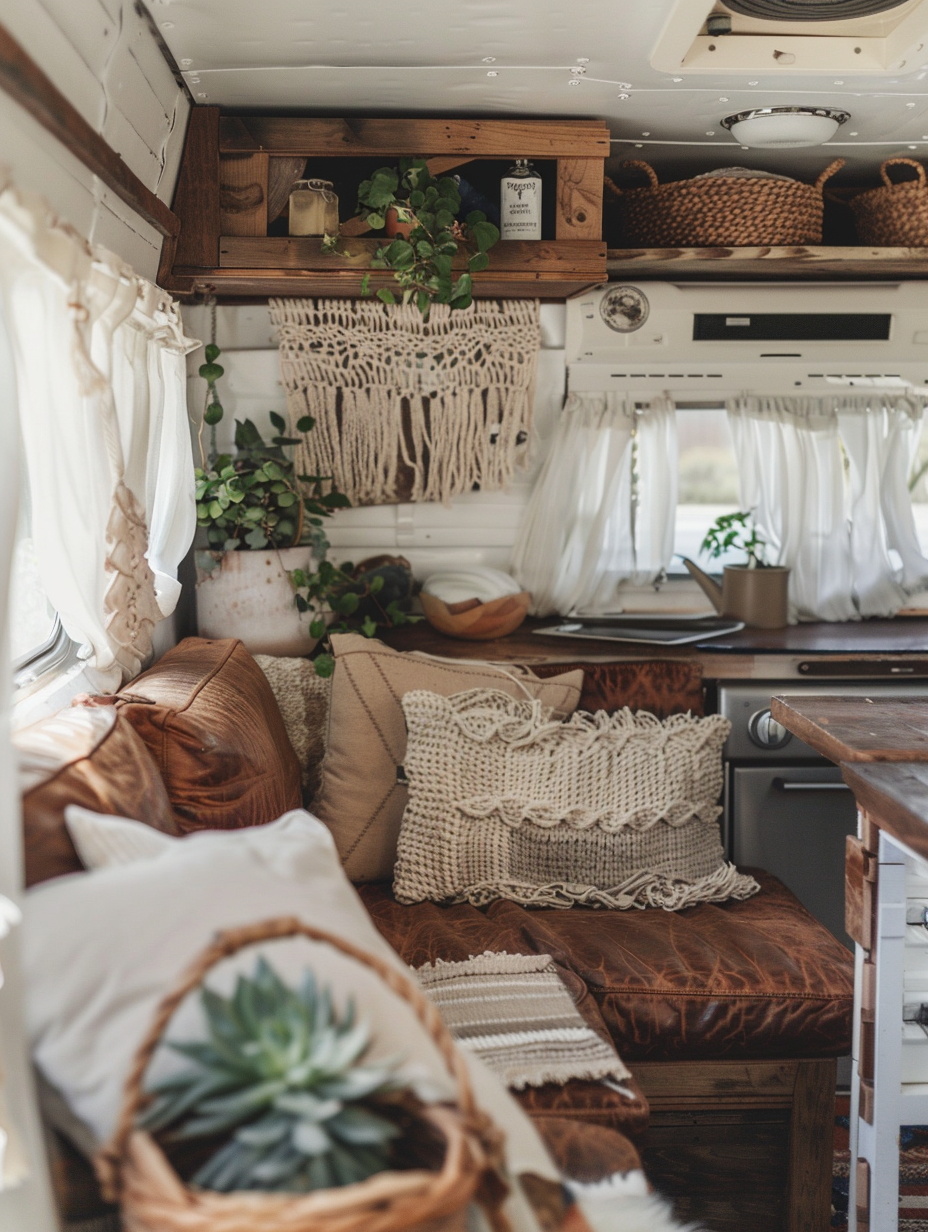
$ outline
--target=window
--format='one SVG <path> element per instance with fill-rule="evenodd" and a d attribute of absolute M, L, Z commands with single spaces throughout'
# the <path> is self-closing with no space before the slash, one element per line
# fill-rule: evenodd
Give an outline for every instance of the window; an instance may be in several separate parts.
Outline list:
<path fill-rule="evenodd" d="M 675 527 L 673 572 L 683 572 L 680 556 L 689 557 L 702 566 L 718 572 L 725 563 L 742 563 L 741 554 L 733 552 L 711 562 L 700 555 L 700 546 L 708 528 L 719 516 L 739 510 L 738 472 L 727 415 L 724 409 L 678 409 L 676 418 L 679 448 L 678 497 Z"/>
<path fill-rule="evenodd" d="M 28 484 L 24 461 L 20 471 L 21 477 L 20 505 L 11 572 L 9 600 L 10 651 L 15 671 L 48 652 L 56 642 L 59 630 L 58 617 L 48 600 L 41 582 L 32 537 Z"/>
<path fill-rule="evenodd" d="M 923 430 L 910 476 L 910 485 L 913 513 L 922 553 L 928 556 L 928 432 Z"/>

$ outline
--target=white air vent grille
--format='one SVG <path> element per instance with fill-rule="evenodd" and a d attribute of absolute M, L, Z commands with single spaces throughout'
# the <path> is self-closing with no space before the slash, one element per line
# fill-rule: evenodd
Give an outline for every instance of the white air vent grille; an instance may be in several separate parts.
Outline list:
<path fill-rule="evenodd" d="M 793 22 L 802 21 L 833 21 L 855 19 L 874 15 L 902 6 L 908 0 L 725 0 L 725 7 L 733 12 L 757 19 Z"/>

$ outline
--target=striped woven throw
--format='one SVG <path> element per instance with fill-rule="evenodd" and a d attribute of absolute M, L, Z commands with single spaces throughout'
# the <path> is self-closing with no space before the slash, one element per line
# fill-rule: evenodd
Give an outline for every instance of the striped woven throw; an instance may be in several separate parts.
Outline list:
<path fill-rule="evenodd" d="M 550 955 L 512 955 L 490 951 L 462 962 L 437 961 L 417 969 L 419 981 L 439 1010 L 453 1037 L 462 1047 L 477 1054 L 510 1088 L 519 1089 L 551 1083 L 562 1084 L 573 1079 L 627 1079 L 631 1075 L 613 1048 L 585 1023 L 561 980 Z"/>

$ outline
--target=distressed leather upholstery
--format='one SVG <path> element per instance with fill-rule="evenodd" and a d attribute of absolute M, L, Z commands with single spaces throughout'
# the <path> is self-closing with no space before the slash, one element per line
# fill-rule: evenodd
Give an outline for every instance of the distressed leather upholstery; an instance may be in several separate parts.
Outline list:
<path fill-rule="evenodd" d="M 531 664 L 532 670 L 540 679 L 579 669 L 584 672 L 584 683 L 578 707 L 582 711 L 605 710 L 610 713 L 623 707 L 636 711 L 645 710 L 663 719 L 673 714 L 690 712 L 698 717 L 704 714 L 704 699 L 701 666 L 698 662 L 679 660 L 651 660 L 604 663 Z"/>
<path fill-rule="evenodd" d="M 614 1175 L 640 1169 L 642 1165 L 638 1152 L 634 1145 L 620 1133 L 601 1129 L 565 1117 L 549 1119 L 539 1130 L 551 1155 L 566 1178 L 582 1184 L 592 1184 L 605 1180 Z"/>
<path fill-rule="evenodd" d="M 488 950 L 515 954 L 536 952 L 534 945 L 524 937 L 517 919 L 501 924 L 470 904 L 443 907 L 429 902 L 409 906 L 396 903 L 388 886 L 382 883 L 370 883 L 356 888 L 377 929 L 409 965 L 415 968 L 439 958 L 448 961 L 461 961 Z M 622 1084 L 632 1093 L 629 1099 L 600 1082 L 576 1080 L 565 1085 L 553 1084 L 511 1092 L 536 1122 L 551 1118 L 572 1117 L 637 1137 L 646 1130 L 649 1116 L 648 1103 L 633 1077 Z M 579 1010 L 590 1027 L 607 1040 L 611 1037 L 596 1004 L 583 981 L 572 970 L 559 964 L 559 973 Z"/>
<path fill-rule="evenodd" d="M 842 1055 L 850 1050 L 853 973 L 852 956 L 775 877 L 758 870 L 751 870 L 762 886 L 759 894 L 745 901 L 700 905 L 680 912 L 646 911 L 526 911 L 511 903 L 494 903 L 487 912 L 494 923 L 510 931 L 518 923 L 522 941 L 580 975 L 595 1000 L 625 1062 L 640 1060 L 756 1059 Z"/>
<path fill-rule="evenodd" d="M 302 807 L 300 766 L 288 738 L 280 711 L 265 675 L 239 640 L 187 638 L 162 657 L 154 667 L 133 681 L 120 696 L 121 713 L 132 724 L 152 754 L 162 776 L 181 830 L 241 828 L 271 822 L 289 810 Z"/>
<path fill-rule="evenodd" d="M 469 906 L 398 905 L 383 886 L 366 887 L 362 897 L 380 931 L 412 966 L 441 957 L 452 960 L 488 949 L 551 954 L 560 969 L 574 973 L 594 999 L 623 1060 L 706 1060 L 841 1055 L 849 1051 L 853 982 L 852 957 L 779 881 L 755 870 L 762 892 L 743 902 L 701 905 L 682 911 L 527 910 L 510 902 L 496 901 L 483 912 Z M 592 1023 L 586 996 L 575 997 L 582 1013 Z"/>
<path fill-rule="evenodd" d="M 168 834 L 179 834 L 164 784 L 148 749 L 130 724 L 112 706 L 78 705 L 15 733 L 13 741 L 18 760 L 22 791 L 25 885 L 30 886 L 83 868 L 64 823 L 64 809 L 69 804 L 76 804 L 100 813 L 120 815 L 140 820 Z"/>

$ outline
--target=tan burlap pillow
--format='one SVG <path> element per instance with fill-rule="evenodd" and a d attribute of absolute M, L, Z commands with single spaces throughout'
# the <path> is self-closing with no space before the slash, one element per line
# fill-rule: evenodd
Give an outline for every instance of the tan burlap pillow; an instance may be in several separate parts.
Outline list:
<path fill-rule="evenodd" d="M 331 637 L 336 662 L 331 696 L 329 730 L 322 785 L 312 810 L 331 829 L 348 878 L 358 883 L 392 878 L 399 830 L 407 800 L 407 787 L 396 779 L 406 757 L 406 724 L 401 703 L 407 691 L 425 689 L 444 696 L 475 688 L 492 688 L 517 697 L 536 696 L 563 716 L 573 713 L 578 703 L 584 675 L 579 669 L 541 682 L 526 668 L 469 661 L 449 661 L 424 655 L 398 652 L 379 642 L 353 633 Z"/>
<path fill-rule="evenodd" d="M 502 897 L 526 905 L 561 907 L 582 904 L 617 908 L 655 906 L 676 910 L 698 902 L 745 898 L 759 890 L 756 882 L 725 862 L 717 822 L 723 777 L 721 751 L 731 724 L 721 716 L 674 715 L 663 722 L 644 712 L 577 712 L 565 721 L 556 720 L 541 703 L 520 701 L 500 691 L 482 689 L 446 697 L 418 689 L 402 699 L 409 732 L 405 762 L 410 792 L 398 845 L 393 893 L 401 903 L 429 900 L 483 904 Z"/>
<path fill-rule="evenodd" d="M 256 655 L 255 659 L 267 678 L 280 710 L 289 739 L 300 763 L 303 803 L 308 808 L 319 790 L 322 763 L 325 755 L 332 680 L 317 675 L 311 661 L 305 658 Z"/>

